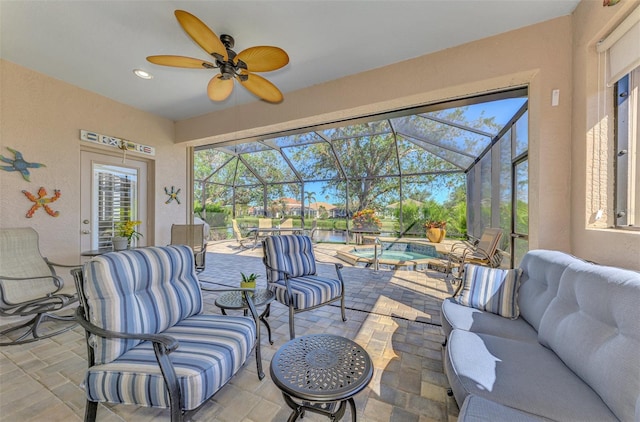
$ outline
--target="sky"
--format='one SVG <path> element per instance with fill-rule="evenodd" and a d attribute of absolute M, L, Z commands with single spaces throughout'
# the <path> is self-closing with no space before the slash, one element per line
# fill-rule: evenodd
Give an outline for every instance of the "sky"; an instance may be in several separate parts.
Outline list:
<path fill-rule="evenodd" d="M 510 98 L 466 106 L 464 115 L 466 121 L 473 121 L 478 119 L 481 115 L 485 117 L 494 117 L 494 121 L 500 126 L 504 126 L 514 115 L 526 101 L 527 97 L 521 97 L 517 98 Z M 326 195 L 321 194 L 323 182 L 305 182 L 305 192 L 314 192 L 317 201 L 339 204 L 344 200 L 329 191 Z M 446 201 L 452 190 L 445 187 L 436 189 L 431 192 L 431 198 L 437 202 L 442 203 Z M 494 132 L 496 129 L 485 129 L 489 132 Z M 328 193 L 329 199 L 325 198 Z"/>

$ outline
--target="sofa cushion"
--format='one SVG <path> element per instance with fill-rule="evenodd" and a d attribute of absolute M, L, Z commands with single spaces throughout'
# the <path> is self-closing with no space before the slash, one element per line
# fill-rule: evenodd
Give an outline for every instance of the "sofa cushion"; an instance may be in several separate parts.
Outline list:
<path fill-rule="evenodd" d="M 465 400 L 460 410 L 457 422 L 495 422 L 499 421 L 518 422 L 549 422 L 550 420 L 546 418 L 505 406 L 487 399 L 473 395 L 469 395 Z"/>
<path fill-rule="evenodd" d="M 514 319 L 519 316 L 519 311 L 517 301 L 517 294 L 521 269 L 506 269 L 492 268 L 469 264 L 465 264 L 464 276 L 462 282 L 462 288 L 456 300 L 459 304 L 490 312 L 504 317 Z"/>
<path fill-rule="evenodd" d="M 461 305 L 456 302 L 454 298 L 448 298 L 443 301 L 441 309 L 441 318 L 443 333 L 447 338 L 453 329 L 459 329 L 481 333 L 490 334 L 525 341 L 530 341 L 537 342 L 537 333 L 534 328 L 521 318 L 514 320 L 508 319 L 492 313 Z"/>
<path fill-rule="evenodd" d="M 95 258 L 84 265 L 84 287 L 89 313 L 88 318 L 91 323 L 107 330 L 137 334 L 152 334 L 161 333 L 178 322 L 192 315 L 199 314 L 202 310 L 202 296 L 198 279 L 195 272 L 193 253 L 187 245 L 175 246 L 140 248 L 119 252 L 108 253 Z M 140 343 L 140 340 L 110 339 L 100 337 L 89 340 L 94 344 L 96 364 L 108 363 Z M 119 314 L 113 314 L 111 309 L 120 309 Z"/>
<path fill-rule="evenodd" d="M 594 389 L 620 420 L 634 420 L 636 401 L 640 392 L 640 273 L 616 268 L 583 263 L 569 266 L 562 275 L 557 295 L 551 302 L 540 323 L 539 341 L 553 350 L 565 364 Z"/>
<path fill-rule="evenodd" d="M 550 302 L 556 295 L 561 276 L 568 266 L 577 263 L 584 263 L 584 261 L 562 252 L 547 250 L 531 250 L 525 254 L 519 268 L 523 269 L 518 296 L 518 302 L 521 316 L 537 331 L 539 329 L 540 321 Z"/>
<path fill-rule="evenodd" d="M 596 393 L 561 361 L 551 350 L 537 343 L 521 341 L 461 330 L 453 330 L 449 338 L 445 356 L 445 370 L 457 402 L 461 405 L 468 395 L 472 394 L 489 399 L 503 405 L 557 421 L 607 421 L 618 420 Z"/>
<path fill-rule="evenodd" d="M 181 402 L 183 410 L 195 409 L 224 385 L 240 368 L 248 358 L 255 342 L 256 332 L 255 322 L 252 318 L 236 316 L 206 315 L 201 314 L 187 318 L 163 332 L 179 341 L 179 347 L 169 355 L 176 372 L 182 395 Z M 84 382 L 87 398 L 92 401 L 132 404 L 154 407 L 169 407 L 168 392 L 151 343 L 143 342 L 109 363 L 89 368 Z"/>

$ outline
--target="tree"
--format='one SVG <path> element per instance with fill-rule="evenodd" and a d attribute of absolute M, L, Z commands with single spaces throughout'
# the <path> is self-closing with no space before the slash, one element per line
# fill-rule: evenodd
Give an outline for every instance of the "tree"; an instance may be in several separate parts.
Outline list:
<path fill-rule="evenodd" d="M 278 201 L 271 201 L 269 205 L 269 216 L 271 217 L 275 217 L 279 209 L 280 204 L 279 203 Z"/>
<path fill-rule="evenodd" d="M 309 208 L 312 202 L 312 201 L 316 201 L 316 199 L 315 192 L 310 191 L 306 191 L 305 194 L 305 200 L 307 201 L 308 207 Z M 310 209 L 309 209 L 307 211 L 307 216 L 311 217 L 310 216 L 311 214 Z"/>
<path fill-rule="evenodd" d="M 284 217 L 286 215 L 287 211 L 287 203 L 285 199 L 286 198 L 280 198 L 279 202 L 280 208 L 282 212 L 282 217 Z"/>
<path fill-rule="evenodd" d="M 440 192 L 444 189 L 455 192 L 464 187 L 464 171 L 487 146 L 490 138 L 464 128 L 465 126 L 487 132 L 497 132 L 498 125 L 492 119 L 481 115 L 471 120 L 465 106 L 456 108 L 334 128 L 287 137 L 289 144 L 282 142 L 281 149 L 270 149 L 264 144 L 243 144 L 236 149 L 237 157 L 221 151 L 204 150 L 197 152 L 195 176 L 196 182 L 203 180 L 233 187 L 237 203 L 262 205 L 264 188 L 263 183 L 267 184 L 269 199 L 283 197 L 286 189 L 300 191 L 300 183 L 296 174 L 301 175 L 305 180 L 323 182 L 321 192 L 307 192 L 304 198 L 310 205 L 316 194 L 337 194 L 339 203 L 348 202 L 343 207 L 350 216 L 356 211 L 370 208 L 379 210 L 391 203 L 408 197 L 423 202 L 433 198 L 433 192 Z M 207 185 L 206 196 L 221 194 Z M 289 166 L 289 161 L 297 167 L 295 175 Z M 462 222 L 459 210 L 454 220 Z M 441 121 L 454 121 L 456 125 L 447 125 Z M 402 175 L 402 198 L 400 198 L 400 179 Z M 281 152 L 287 155 L 287 160 L 282 159 Z M 203 204 L 208 198 L 198 198 Z"/>
<path fill-rule="evenodd" d="M 319 218 L 323 219 L 327 219 L 329 215 L 327 210 L 325 206 L 321 205 L 318 207 Z"/>
<path fill-rule="evenodd" d="M 446 145 L 453 151 L 472 151 L 479 154 L 486 146 L 488 139 L 455 126 L 445 125 L 418 114 L 404 117 L 337 128 L 330 133 L 332 148 L 328 148 L 326 143 L 309 144 L 294 153 L 295 162 L 307 166 L 300 172 L 316 175 L 318 179 L 327 179 L 322 193 L 330 189 L 340 192 L 346 196 L 347 187 L 344 177 L 338 168 L 343 169 L 348 181 L 350 212 L 370 208 L 379 209 L 399 196 L 400 173 L 420 175 L 424 183 L 414 185 L 402 190 L 405 197 L 428 198 L 430 192 L 445 189 L 455 190 L 463 181 L 462 177 L 439 177 L 437 171 L 462 171 L 465 167 L 452 164 L 452 151 L 440 151 L 434 144 Z M 454 121 L 461 125 L 484 130 L 498 127 L 492 119 L 481 115 L 471 122 L 466 116 L 466 107 L 460 107 L 429 114 L 437 118 Z M 336 164 L 336 156 L 340 160 L 341 166 Z M 425 145 L 433 147 L 425 149 Z"/>
<path fill-rule="evenodd" d="M 449 235 L 457 236 L 462 238 L 466 237 L 467 231 L 467 212 L 466 189 L 466 185 L 462 184 L 458 188 L 452 191 L 444 205 L 444 206 L 447 211 L 447 219 L 448 225 L 447 227 Z"/>

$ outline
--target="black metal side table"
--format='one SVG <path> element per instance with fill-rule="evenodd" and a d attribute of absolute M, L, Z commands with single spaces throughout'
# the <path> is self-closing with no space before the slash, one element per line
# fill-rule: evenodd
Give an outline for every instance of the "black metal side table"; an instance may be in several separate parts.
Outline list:
<path fill-rule="evenodd" d="M 244 314 L 247 315 L 249 307 L 247 301 L 245 300 L 241 291 L 233 291 L 220 295 L 215 301 L 215 305 L 219 307 L 223 315 L 226 315 L 226 310 L 244 310 Z M 269 305 L 275 298 L 275 293 L 266 289 L 256 289 L 253 295 L 253 300 L 255 307 L 267 305 L 264 311 L 259 316 L 259 320 L 267 327 L 269 343 L 273 344 L 270 327 L 268 322 L 265 318 L 269 316 Z"/>
<path fill-rule="evenodd" d="M 326 415 L 333 421 L 340 420 L 346 411 L 346 403 L 350 406 L 353 422 L 357 421 L 356 410 L 353 396 L 364 389 L 372 379 L 373 365 L 367 352 L 355 342 L 339 336 L 324 334 L 304 336 L 290 340 L 278 350 L 272 359 L 270 369 L 271 377 L 276 386 L 281 389 L 285 402 L 294 410 L 287 421 L 292 422 L 299 417 L 304 417 L 305 410 Z"/>
<path fill-rule="evenodd" d="M 114 251 L 113 248 L 109 247 L 110 248 L 105 248 L 93 250 L 85 251 L 81 253 L 82 258 L 83 257 L 94 257 L 98 256 Z"/>

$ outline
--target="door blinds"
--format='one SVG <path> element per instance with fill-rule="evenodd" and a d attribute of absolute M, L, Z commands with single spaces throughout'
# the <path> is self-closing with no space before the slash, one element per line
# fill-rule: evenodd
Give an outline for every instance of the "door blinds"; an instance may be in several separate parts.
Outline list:
<path fill-rule="evenodd" d="M 111 246 L 111 239 L 114 234 L 120 222 L 128 221 L 137 219 L 137 179 L 136 175 L 118 171 L 110 166 L 101 166 L 99 165 L 94 168 L 94 179 L 97 183 L 97 201 L 96 205 L 98 226 L 98 248 L 106 248 Z"/>

